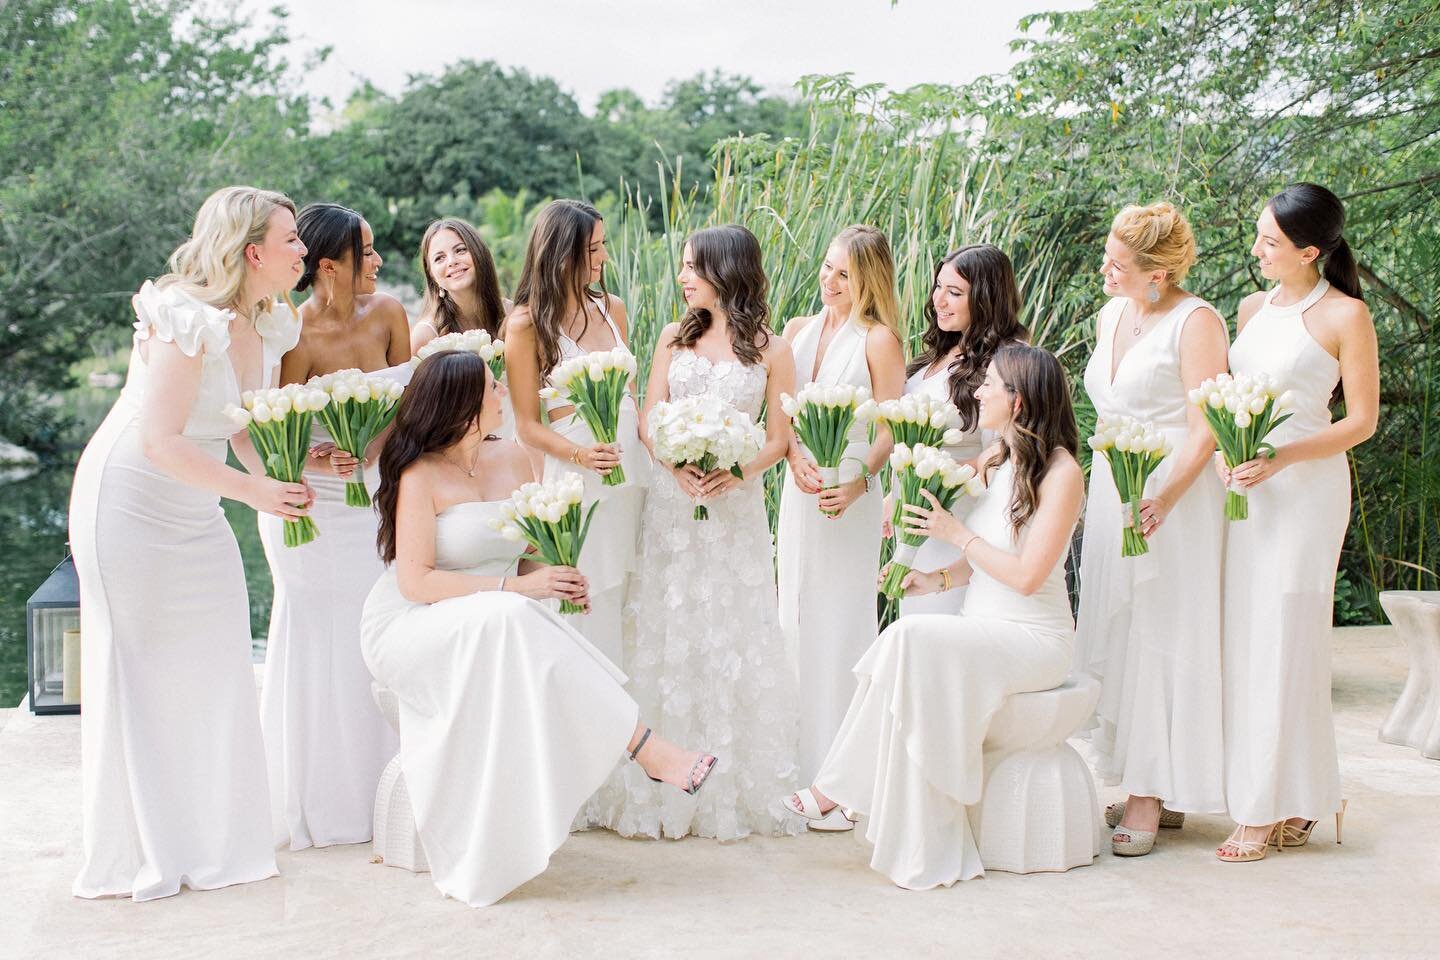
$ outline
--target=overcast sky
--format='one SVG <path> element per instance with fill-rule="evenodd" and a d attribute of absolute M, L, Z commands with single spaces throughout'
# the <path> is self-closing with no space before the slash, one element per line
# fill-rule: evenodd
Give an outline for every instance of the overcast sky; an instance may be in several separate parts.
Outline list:
<path fill-rule="evenodd" d="M 290 32 L 301 48 L 333 46 L 329 62 L 306 81 L 312 93 L 330 98 L 338 108 L 361 77 L 392 94 L 402 91 L 410 74 L 437 74 L 457 59 L 490 60 L 554 78 L 589 111 L 602 91 L 626 86 L 653 103 L 669 80 L 717 68 L 750 76 L 771 90 L 787 90 L 802 74 L 852 72 L 858 82 L 880 82 L 898 90 L 924 82 L 957 83 L 1006 69 L 1014 61 L 1008 46 L 1020 17 L 1034 11 L 1088 7 L 1086 0 L 901 0 L 893 9 L 889 0 L 603 0 L 279 0 L 290 12 Z M 277 0 L 241 0 L 239 7 L 261 17 Z"/>

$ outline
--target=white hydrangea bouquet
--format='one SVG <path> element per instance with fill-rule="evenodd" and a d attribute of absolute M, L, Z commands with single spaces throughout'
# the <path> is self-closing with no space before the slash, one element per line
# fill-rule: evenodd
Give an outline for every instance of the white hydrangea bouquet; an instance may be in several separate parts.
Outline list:
<path fill-rule="evenodd" d="M 912 569 L 919 548 L 929 537 L 925 535 L 903 532 L 902 520 L 905 504 L 930 508 L 921 491 L 928 491 L 944 510 L 949 510 L 962 494 L 977 495 L 983 490 L 983 484 L 970 464 L 961 464 L 942 449 L 923 444 L 911 445 L 897 442 L 889 460 L 892 471 L 892 488 L 897 494 L 892 522 L 897 533 L 897 543 L 881 589 L 886 596 L 896 598 L 903 596 L 903 579 Z"/>
<path fill-rule="evenodd" d="M 1132 557 L 1147 553 L 1150 547 L 1141 529 L 1140 506 L 1146 481 L 1172 449 L 1170 441 L 1150 424 L 1125 415 L 1117 418 L 1097 420 L 1094 435 L 1087 440 L 1090 448 L 1108 461 L 1122 506 L 1122 557 Z"/>
<path fill-rule="evenodd" d="M 426 358 L 437 353 L 447 351 L 456 351 L 476 353 L 488 364 L 494 377 L 498 380 L 503 378 L 505 372 L 504 341 L 492 338 L 486 330 L 474 329 L 440 336 L 423 345 L 411 361 L 413 365 L 417 365 Z"/>
<path fill-rule="evenodd" d="M 1274 457 L 1274 447 L 1263 438 L 1292 415 L 1288 410 L 1291 400 L 1289 392 L 1276 396 L 1276 385 L 1268 373 L 1235 376 L 1224 373 L 1206 381 L 1189 393 L 1189 401 L 1202 409 L 1226 464 L 1231 469 L 1260 456 Z M 1243 490 L 1232 484 L 1227 490 L 1225 513 L 1227 520 L 1245 520 L 1248 516 L 1248 499 Z"/>
<path fill-rule="evenodd" d="M 522 485 L 500 508 L 501 516 L 491 521 L 491 527 L 507 539 L 516 542 L 525 541 L 536 550 L 529 558 L 543 564 L 576 567 L 598 502 L 592 504 L 582 517 L 583 480 L 571 472 L 546 483 L 532 482 Z M 584 607 L 569 600 L 561 600 L 561 614 L 584 613 Z"/>
<path fill-rule="evenodd" d="M 880 402 L 870 400 L 857 409 L 856 418 L 862 422 L 874 423 L 883 422 L 888 426 L 896 443 L 913 447 L 918 444 L 933 447 L 958 445 L 963 439 L 960 413 L 953 403 L 928 394 L 908 394 L 899 398 Z"/>
<path fill-rule="evenodd" d="M 847 385 L 822 385 L 812 382 L 802 387 L 794 397 L 782 393 L 781 403 L 784 413 L 791 418 L 793 431 L 816 465 L 824 488 L 839 486 L 839 467 L 847 446 L 849 431 L 857 419 L 857 410 L 872 399 L 869 389 Z"/>
<path fill-rule="evenodd" d="M 658 459 L 675 467 L 694 465 L 705 474 L 716 469 L 727 470 L 737 477 L 743 477 L 742 467 L 759 455 L 765 440 L 764 431 L 745 413 L 714 396 L 698 395 L 675 401 L 663 401 L 656 404 L 647 417 L 647 428 L 655 455 Z M 694 520 L 709 519 L 708 509 L 704 503 L 697 503 L 692 514 Z"/>
<path fill-rule="evenodd" d="M 314 414 L 329 405 L 330 395 L 307 385 L 292 383 L 282 387 L 242 393 L 242 406 L 227 405 L 223 412 L 240 428 L 245 428 L 262 462 L 267 477 L 289 483 L 303 483 L 303 472 L 308 456 Z M 294 547 L 313 541 L 319 531 L 310 516 L 283 523 L 283 544 L 288 547 Z"/>
<path fill-rule="evenodd" d="M 403 387 L 399 382 L 383 376 L 368 375 L 357 369 L 351 368 L 312 378 L 306 384 L 307 388 L 317 389 L 328 395 L 330 401 L 314 414 L 329 433 L 337 448 L 353 455 L 358 460 L 353 473 L 345 485 L 345 503 L 353 507 L 370 507 L 371 498 L 365 484 L 363 469 L 364 451 L 390 423 L 396 414 Z"/>
<path fill-rule="evenodd" d="M 637 370 L 636 358 L 624 347 L 618 346 L 610 350 L 591 352 L 559 363 L 550 374 L 548 386 L 539 391 L 542 398 L 565 397 L 574 407 L 574 414 L 584 421 L 597 443 L 615 443 L 617 435 L 621 405 L 630 382 Z M 622 485 L 626 479 L 622 466 L 617 465 L 601 478 L 606 486 Z"/>

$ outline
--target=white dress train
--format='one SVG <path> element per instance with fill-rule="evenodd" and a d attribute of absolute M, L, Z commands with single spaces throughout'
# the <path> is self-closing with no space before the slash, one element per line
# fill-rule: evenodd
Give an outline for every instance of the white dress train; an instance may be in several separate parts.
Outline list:
<path fill-rule="evenodd" d="M 1095 456 L 1091 472 L 1082 551 L 1074 670 L 1101 681 L 1101 696 L 1087 729 L 1096 773 L 1105 784 L 1120 785 L 1131 795 L 1160 797 L 1168 809 L 1194 813 L 1219 813 L 1225 811 L 1221 672 L 1221 585 L 1225 527 L 1223 487 L 1207 464 L 1149 541 L 1149 552 L 1137 557 L 1121 558 L 1122 511 L 1113 477 L 1103 457 Z M 1210 305 L 1190 296 L 1165 315 L 1124 355 L 1111 380 L 1114 339 L 1127 299 L 1113 298 L 1101 312 L 1096 348 L 1085 371 L 1085 387 L 1100 418 L 1130 416 L 1152 423 L 1178 448 L 1186 442 L 1188 398 L 1180 373 L 1180 338 L 1194 311 Z M 1151 496 L 1163 486 L 1175 462 L 1172 453 L 1146 482 L 1146 493 Z"/>
<path fill-rule="evenodd" d="M 878 629 L 878 574 L 884 501 L 878 483 L 835 519 L 820 513 L 817 496 L 802 493 L 786 470 L 777 528 L 777 571 L 780 621 L 800 695 L 799 763 L 801 780 L 812 778 L 845 714 L 853 687 L 851 667 L 874 639 Z M 814 382 L 872 387 L 865 350 L 866 331 L 853 317 L 834 333 Z M 812 371 L 824 320 L 823 313 L 801 328 L 793 345 L 796 366 L 802 385 Z M 843 482 L 860 476 L 869 445 L 866 425 L 854 425 L 839 476 Z"/>
<path fill-rule="evenodd" d="M 1331 699 L 1331 637 L 1334 583 L 1350 512 L 1350 478 L 1345 454 L 1291 465 L 1248 491 L 1248 519 L 1229 522 L 1225 549 L 1223 686 L 1225 709 L 1226 795 L 1230 817 L 1240 824 L 1263 826 L 1292 816 L 1317 821 L 1338 811 L 1341 795 Z M 1234 341 L 1229 359 L 1236 375 L 1266 372 L 1294 396 L 1294 415 L 1267 438 L 1277 446 L 1319 432 L 1331 422 L 1329 399 L 1340 378 L 1340 364 L 1309 334 L 1303 315 L 1330 287 L 1323 278 L 1309 295 L 1286 308 L 1271 304 L 1272 293 Z"/>
<path fill-rule="evenodd" d="M 83 862 L 72 889 L 77 897 L 131 896 L 136 902 L 174 895 L 182 885 L 205 890 L 276 875 L 263 747 L 255 696 L 246 584 L 238 545 L 214 493 L 174 480 L 144 455 L 138 420 L 149 373 L 138 344 L 145 340 L 173 342 L 187 355 L 202 357 L 200 384 L 182 435 L 219 462 L 235 428 L 222 409 L 240 401 L 240 387 L 228 355 L 230 311 L 217 310 L 172 287 L 160 289 L 147 281 L 132 301 L 138 318 L 125 389 L 79 459 L 70 505 L 70 536 L 80 584 L 84 705 L 81 718 Z M 268 383 L 282 356 L 298 339 L 299 323 L 283 303 L 256 321 L 262 338 L 264 380 Z"/>
<path fill-rule="evenodd" d="M 376 679 L 396 694 L 400 708 L 401 765 L 433 881 L 441 892 L 476 907 L 492 904 L 545 869 L 552 854 L 566 841 L 576 812 L 622 758 L 637 721 L 637 706 L 621 687 L 625 676 L 573 628 L 570 620 L 540 603 L 510 592 L 481 592 L 429 604 L 406 601 L 390 568 L 379 578 L 365 605 L 361 631 L 365 660 Z M 489 577 L 514 574 L 519 549 L 488 526 L 499 513 L 499 501 L 458 503 L 436 517 L 436 567 Z"/>
<path fill-rule="evenodd" d="M 968 589 L 964 615 L 922 614 L 902 617 L 885 630 L 855 666 L 856 688 L 847 713 L 815 781 L 816 788 L 841 805 L 866 817 L 859 828 L 873 848 L 870 865 L 906 889 L 926 889 L 976 877 L 984 872 L 967 809 L 981 800 L 984 783 L 982 748 L 991 719 L 1011 694 L 1050 689 L 1064 681 L 1072 652 L 1073 632 L 1062 557 L 1041 587 L 1027 598 L 976 569 Z M 1017 553 L 1029 530 L 1013 541 L 1007 514 L 1013 474 L 1009 461 L 999 466 L 968 516 L 970 528 L 993 545 L 1013 544 Z"/>

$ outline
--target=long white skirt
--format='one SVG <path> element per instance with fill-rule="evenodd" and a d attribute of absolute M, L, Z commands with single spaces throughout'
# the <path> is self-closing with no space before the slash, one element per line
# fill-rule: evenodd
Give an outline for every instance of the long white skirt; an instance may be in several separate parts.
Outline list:
<path fill-rule="evenodd" d="M 1121 504 L 1108 465 L 1099 457 L 1091 474 L 1084 530 L 1074 669 L 1102 681 L 1102 694 L 1088 728 L 1096 774 L 1108 785 L 1120 785 L 1131 795 L 1161 797 L 1169 809 L 1195 813 L 1220 813 L 1225 810 L 1221 672 L 1222 615 L 1221 584 L 1225 528 L 1223 487 L 1208 468 L 1200 474 L 1149 541 L 1150 552 L 1137 557 L 1121 558 Z M 1146 484 L 1151 495 L 1164 484 L 1173 463 L 1167 458 Z M 1166 431 L 1176 445 L 1184 441 L 1185 429 Z"/>
<path fill-rule="evenodd" d="M 625 677 L 555 611 L 514 593 L 477 593 L 432 604 L 410 604 L 400 596 L 392 571 L 379 580 L 365 608 L 364 656 L 376 679 L 395 693 L 400 703 L 401 764 L 434 882 L 443 893 L 474 906 L 490 905 L 542 871 L 568 836 L 575 813 L 612 770 L 634 732 L 639 708 L 620 686 Z"/>
<path fill-rule="evenodd" d="M 197 890 L 273 877 L 277 872 L 270 829 L 265 762 L 254 689 L 247 594 L 239 549 L 215 494 L 173 480 L 144 458 L 134 411 L 123 397 L 90 441 L 77 467 L 70 508 L 70 536 L 80 584 L 84 706 L 81 716 L 84 862 L 72 888 L 77 897 L 128 895 L 139 901 L 174 895 L 183 884 Z M 218 460 L 225 456 L 225 440 L 195 442 Z"/>
<path fill-rule="evenodd" d="M 832 519 L 819 512 L 817 495 L 802 494 L 787 471 L 781 501 L 777 534 L 777 571 L 780 621 L 791 666 L 797 681 L 800 713 L 799 772 L 802 783 L 815 775 L 844 716 L 853 691 L 852 667 L 874 640 L 878 629 L 877 604 L 883 499 L 878 486 L 852 504 L 842 516 Z M 847 459 L 842 466 L 842 481 L 858 474 L 858 465 Z"/>
<path fill-rule="evenodd" d="M 1230 817 L 1244 825 L 1266 825 L 1285 818 L 1321 819 L 1338 811 L 1341 795 L 1331 699 L 1331 637 L 1334 582 L 1349 516 L 1350 488 L 1346 458 L 1342 455 L 1293 465 L 1249 491 L 1249 517 L 1228 524 L 1225 558 L 1224 670 L 1226 795 Z"/>
<path fill-rule="evenodd" d="M 275 844 L 292 849 L 367 841 L 371 838 L 376 785 L 385 766 L 398 749 L 398 740 L 370 696 L 371 679 L 360 650 L 360 618 L 365 599 L 384 568 L 376 548 L 377 517 L 373 509 L 346 506 L 343 481 L 332 475 L 312 472 L 305 475 L 317 496 L 310 513 L 320 533 L 314 541 L 296 548 L 283 545 L 283 520 L 263 513 L 259 519 L 260 536 L 275 585 L 261 697 L 261 715 L 268 765 Z M 372 465 L 364 478 L 373 496 L 378 486 L 378 468 Z"/>
<path fill-rule="evenodd" d="M 946 886 L 984 873 L 966 808 L 980 801 L 983 790 L 982 746 L 992 717 L 1010 694 L 1054 688 L 1064 681 L 1073 648 L 1070 634 L 1038 630 L 1004 620 L 944 615 L 903 616 L 884 631 L 853 669 L 859 685 L 814 785 L 838 804 L 865 815 L 865 839 L 874 847 L 870 866 L 908 890 Z"/>

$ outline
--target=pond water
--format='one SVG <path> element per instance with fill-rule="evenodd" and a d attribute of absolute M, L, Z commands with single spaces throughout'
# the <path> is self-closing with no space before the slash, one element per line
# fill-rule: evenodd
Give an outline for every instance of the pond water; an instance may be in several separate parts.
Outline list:
<path fill-rule="evenodd" d="M 27 691 L 25 602 L 66 554 L 67 538 L 67 507 L 77 450 L 67 459 L 47 464 L 26 479 L 0 484 L 0 708 L 17 706 Z M 262 658 L 272 596 L 272 585 L 259 537 L 254 510 L 245 505 L 224 499 L 223 506 L 237 538 L 244 562 L 250 602 L 252 636 L 257 638 L 253 653 L 257 662 Z M 120 391 L 83 387 L 70 392 L 65 404 L 76 412 L 78 436 L 89 437 Z"/>

